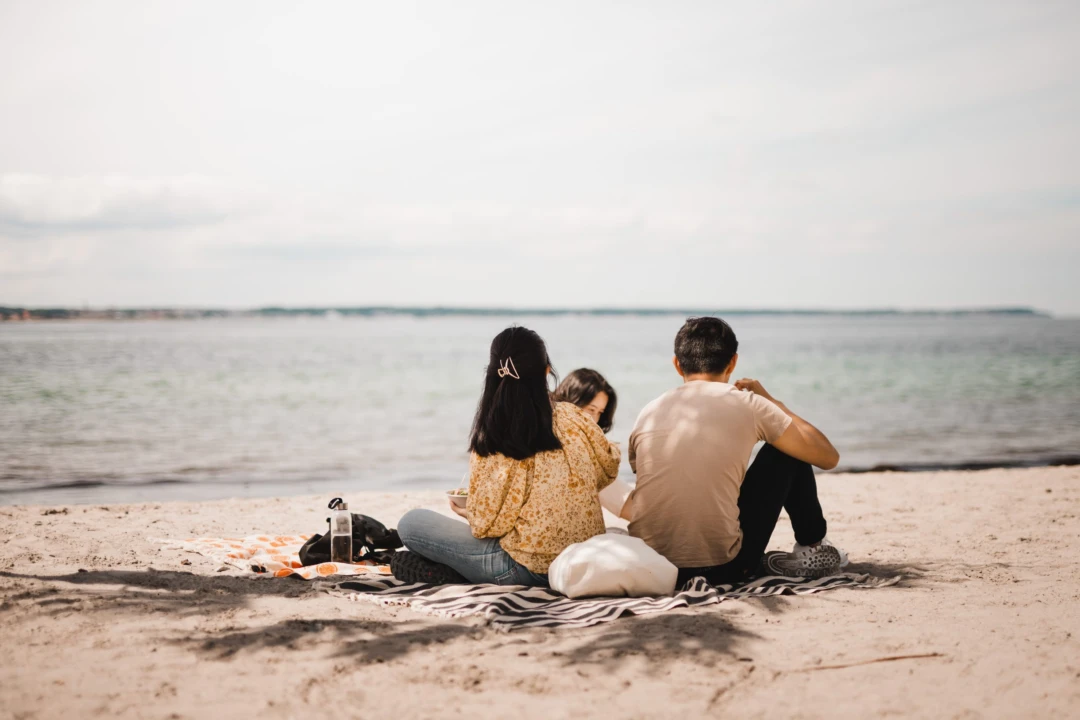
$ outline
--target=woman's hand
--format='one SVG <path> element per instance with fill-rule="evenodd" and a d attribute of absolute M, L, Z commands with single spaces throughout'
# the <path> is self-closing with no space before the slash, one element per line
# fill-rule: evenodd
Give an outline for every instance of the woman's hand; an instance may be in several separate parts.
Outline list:
<path fill-rule="evenodd" d="M 468 521 L 469 517 L 466 508 L 462 508 L 458 506 L 451 500 L 449 503 L 451 509 L 454 513 Z"/>

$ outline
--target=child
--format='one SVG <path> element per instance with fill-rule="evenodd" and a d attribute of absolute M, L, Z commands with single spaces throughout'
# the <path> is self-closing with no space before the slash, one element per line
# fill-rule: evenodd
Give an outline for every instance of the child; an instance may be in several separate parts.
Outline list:
<path fill-rule="evenodd" d="M 606 433 L 611 430 L 617 403 L 617 395 L 613 388 L 599 372 L 586 368 L 580 368 L 568 374 L 555 390 L 554 396 L 556 401 L 569 402 L 579 407 L 585 415 L 589 417 Z M 634 488 L 624 480 L 616 479 L 613 483 L 600 492 L 600 500 L 603 507 L 613 514 L 625 520 L 632 520 L 632 502 L 629 497 Z"/>

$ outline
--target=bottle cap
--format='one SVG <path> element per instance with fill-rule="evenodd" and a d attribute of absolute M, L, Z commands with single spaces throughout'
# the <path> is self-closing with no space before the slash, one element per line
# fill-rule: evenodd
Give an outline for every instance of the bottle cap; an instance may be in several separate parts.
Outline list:
<path fill-rule="evenodd" d="M 348 510 L 348 504 L 345 502 L 339 502 L 337 505 L 337 509 L 343 511 Z"/>

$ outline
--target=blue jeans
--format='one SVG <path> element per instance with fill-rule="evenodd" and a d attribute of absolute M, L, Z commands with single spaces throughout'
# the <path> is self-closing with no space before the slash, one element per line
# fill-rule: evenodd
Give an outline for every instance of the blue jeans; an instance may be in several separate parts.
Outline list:
<path fill-rule="evenodd" d="M 425 509 L 414 509 L 405 514 L 398 523 L 397 531 L 406 548 L 428 559 L 451 567 L 472 583 L 481 584 L 516 585 L 548 587 L 547 575 L 534 573 L 513 559 L 501 546 L 498 538 L 479 539 L 474 537 L 468 524 Z"/>

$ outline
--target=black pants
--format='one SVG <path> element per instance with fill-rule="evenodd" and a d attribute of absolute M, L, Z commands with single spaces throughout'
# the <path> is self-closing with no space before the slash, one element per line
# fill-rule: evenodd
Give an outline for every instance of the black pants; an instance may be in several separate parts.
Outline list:
<path fill-rule="evenodd" d="M 825 538 L 827 527 L 817 495 L 815 476 L 811 466 L 765 444 L 748 469 L 739 496 L 740 525 L 743 533 L 742 545 L 738 555 L 726 564 L 701 568 L 679 568 L 678 588 L 693 577 L 703 576 L 713 585 L 743 582 L 761 574 L 761 561 L 777 522 L 782 508 L 788 512 L 797 542 L 803 545 L 811 545 Z"/>

